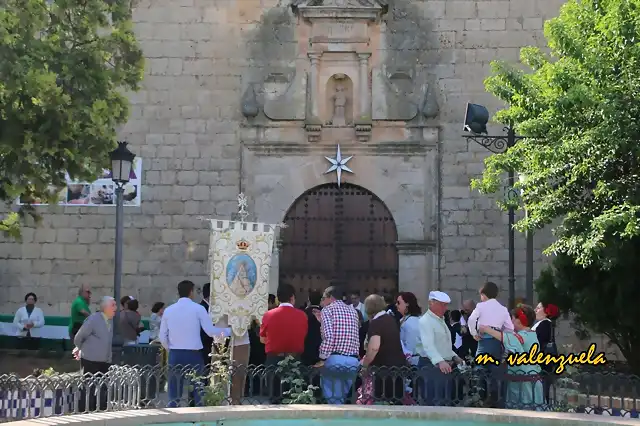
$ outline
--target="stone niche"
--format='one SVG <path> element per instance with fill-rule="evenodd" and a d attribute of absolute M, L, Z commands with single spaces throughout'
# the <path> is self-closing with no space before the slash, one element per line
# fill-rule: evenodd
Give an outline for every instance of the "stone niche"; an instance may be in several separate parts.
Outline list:
<path fill-rule="evenodd" d="M 341 74 L 335 74 L 329 79 L 325 85 L 325 96 L 318 101 L 324 101 L 322 117 L 325 117 L 324 124 L 338 127 L 345 126 L 350 126 L 353 122 L 353 83 L 349 76 Z"/>

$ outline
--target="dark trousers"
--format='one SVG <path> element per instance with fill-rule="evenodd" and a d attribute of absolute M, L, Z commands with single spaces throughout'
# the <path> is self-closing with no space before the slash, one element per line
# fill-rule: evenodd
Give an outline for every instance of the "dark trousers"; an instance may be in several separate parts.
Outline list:
<path fill-rule="evenodd" d="M 433 365 L 428 358 L 420 357 L 418 367 L 420 369 L 419 378 L 417 381 L 417 397 L 419 405 L 436 406 L 447 406 L 452 404 L 457 395 L 457 389 L 454 377 L 454 373 L 446 374 L 442 373 L 438 367 Z"/>
<path fill-rule="evenodd" d="M 501 378 L 504 368 L 494 365 L 486 365 L 477 367 L 481 373 L 482 381 L 479 387 L 485 391 L 481 393 L 487 407 L 492 408 L 503 408 L 506 391 L 506 383 Z M 485 334 L 478 343 L 476 355 L 488 354 L 497 360 L 502 360 L 503 352 L 503 347 L 501 341 Z"/>
<path fill-rule="evenodd" d="M 205 368 L 201 350 L 188 350 L 172 349 L 169 351 L 168 364 L 170 369 L 168 390 L 169 398 L 168 407 L 177 407 L 184 390 L 184 382 L 188 381 L 191 388 L 189 397 L 191 405 L 201 406 L 201 395 L 200 382 L 186 377 L 190 372 L 198 376 L 203 376 Z M 179 372 L 177 366 L 181 366 Z"/>
<path fill-rule="evenodd" d="M 542 368 L 541 377 L 542 375 L 544 403 L 550 404 L 552 395 L 551 394 L 551 388 L 554 382 L 555 377 L 554 373 L 555 365 L 543 365 Z"/>
<path fill-rule="evenodd" d="M 108 371 L 111 363 L 91 361 L 84 359 L 80 359 L 82 376 L 89 374 L 91 376 L 85 378 L 85 384 L 81 392 L 81 398 L 79 402 L 79 406 L 80 412 L 102 410 L 107 410 L 107 395 L 108 389 L 105 375 Z M 86 402 L 88 398 L 88 411 Z M 98 407 L 99 400 L 99 409 Z"/>
<path fill-rule="evenodd" d="M 75 345 L 74 341 L 75 337 L 75 336 L 81 327 L 83 323 L 74 323 L 71 330 L 69 334 L 70 335 L 71 347 L 73 348 Z"/>
<path fill-rule="evenodd" d="M 265 366 L 268 368 L 266 388 L 268 392 L 269 399 L 271 404 L 278 404 L 282 402 L 284 393 L 290 390 L 290 384 L 286 383 L 282 383 L 282 378 L 277 372 L 279 362 L 284 360 L 287 356 L 291 356 L 298 360 L 299 355 L 291 354 L 266 354 Z"/>
<path fill-rule="evenodd" d="M 281 376 L 277 373 L 278 363 L 287 357 L 284 355 L 266 354 L 265 366 L 269 369 L 266 376 L 266 388 L 268 393 L 267 395 L 271 404 L 279 404 L 282 400 L 282 396 L 286 385 L 283 385 L 281 381 Z"/>

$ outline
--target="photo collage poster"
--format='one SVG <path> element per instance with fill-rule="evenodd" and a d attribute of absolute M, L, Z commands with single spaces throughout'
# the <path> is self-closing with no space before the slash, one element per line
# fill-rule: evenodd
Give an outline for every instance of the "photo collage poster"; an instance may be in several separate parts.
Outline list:
<path fill-rule="evenodd" d="M 99 179 L 92 182 L 82 182 L 72 181 L 67 177 L 67 185 L 58 191 L 58 205 L 73 206 L 115 206 L 116 202 L 115 197 L 115 190 L 116 186 L 111 177 L 111 171 L 105 169 Z M 124 193 L 123 197 L 125 206 L 140 206 L 141 194 L 142 172 L 142 159 L 136 156 L 130 175 L 130 180 L 124 187 Z M 20 196 L 17 204 L 45 205 L 45 203 L 38 199 L 27 200 Z M 52 186 L 50 190 L 55 193 L 56 188 Z"/>

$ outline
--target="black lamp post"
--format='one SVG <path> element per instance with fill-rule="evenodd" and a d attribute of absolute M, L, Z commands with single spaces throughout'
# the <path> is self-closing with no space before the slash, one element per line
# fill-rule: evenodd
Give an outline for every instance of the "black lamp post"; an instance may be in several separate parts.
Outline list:
<path fill-rule="evenodd" d="M 471 140 L 482 146 L 493 153 L 504 153 L 524 137 L 516 136 L 513 126 L 505 126 L 506 135 L 500 136 L 487 136 L 487 124 L 489 120 L 489 112 L 485 106 L 468 103 L 465 116 L 464 131 L 472 133 L 472 135 L 463 135 L 467 140 Z M 515 220 L 515 209 L 511 204 L 508 209 L 508 247 L 509 259 L 508 263 L 509 275 L 508 281 L 509 287 L 509 307 L 515 307 L 515 232 L 514 228 Z M 527 303 L 533 304 L 533 236 L 532 232 L 527 232 L 526 277 L 526 285 Z M 511 200 L 519 195 L 514 191 L 515 175 L 514 170 L 508 170 L 508 186 L 507 199 Z"/>
<path fill-rule="evenodd" d="M 129 181 L 135 155 L 127 149 L 127 142 L 118 142 L 118 147 L 110 153 L 111 165 L 111 177 L 116 187 L 115 191 L 116 197 L 116 222 L 115 245 L 114 282 L 114 297 L 118 305 L 120 304 L 122 275 L 123 230 L 123 224 L 124 202 L 123 198 L 124 192 L 124 187 Z M 114 335 L 114 342 L 116 335 L 116 327 L 118 316 L 117 312 L 113 327 Z"/>

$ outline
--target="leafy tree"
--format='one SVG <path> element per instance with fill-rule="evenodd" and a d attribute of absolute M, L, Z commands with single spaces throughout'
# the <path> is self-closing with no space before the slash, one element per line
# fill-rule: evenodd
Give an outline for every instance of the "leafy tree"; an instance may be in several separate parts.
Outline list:
<path fill-rule="evenodd" d="M 606 270 L 594 264 L 587 267 L 576 265 L 574 258 L 561 254 L 554 259 L 553 266 L 542 273 L 536 283 L 536 289 L 541 301 L 554 303 L 564 312 L 573 312 L 573 323 L 579 335 L 586 337 L 592 331 L 607 336 L 613 344 L 617 345 L 633 372 L 640 375 L 640 329 L 638 325 L 640 318 L 640 310 L 633 307 L 633 303 L 640 299 L 640 288 L 637 284 L 637 279 L 640 275 L 640 238 L 634 238 L 619 245 L 616 254 L 618 261 L 610 268 Z"/>
<path fill-rule="evenodd" d="M 640 373 L 640 333 L 637 327 L 640 311 L 628 308 L 640 295 L 636 281 L 640 273 L 640 171 L 640 42 L 640 0 L 569 0 L 562 8 L 559 16 L 545 23 L 548 51 L 530 47 L 521 50 L 521 64 L 516 66 L 498 62 L 492 64 L 492 74 L 485 82 L 487 89 L 509 106 L 496 114 L 497 121 L 515 125 L 517 132 L 526 137 L 505 153 L 488 157 L 483 177 L 471 185 L 485 193 L 496 192 L 502 184 L 503 171 L 511 169 L 523 174 L 524 180 L 515 185 L 522 190 L 521 205 L 528 211 L 528 217 L 516 224 L 517 230 L 538 229 L 552 225 L 556 239 L 545 252 L 557 255 L 552 267 L 539 278 L 537 288 L 541 299 L 558 304 L 563 311 L 573 313 L 579 329 L 587 329 L 607 335 L 619 348 L 635 371 Z"/>
<path fill-rule="evenodd" d="M 617 260 L 620 242 L 629 241 L 640 234 L 640 101 L 640 0 L 569 0 L 562 8 L 559 16 L 544 25 L 550 53 L 530 47 L 521 50 L 521 61 L 527 70 L 501 62 L 492 63 L 493 73 L 485 82 L 487 90 L 508 104 L 508 108 L 498 111 L 496 118 L 500 123 L 514 123 L 519 133 L 529 137 L 519 142 L 505 153 L 488 158 L 482 179 L 474 181 L 471 185 L 485 193 L 496 192 L 502 183 L 502 173 L 510 168 L 525 175 L 524 181 L 517 184 L 523 191 L 522 202 L 529 216 L 517 224 L 517 229 L 538 229 L 553 223 L 556 240 L 546 250 L 547 254 L 566 254 L 583 266 L 595 264 L 602 268 L 611 268 Z"/>
<path fill-rule="evenodd" d="M 143 56 L 132 31 L 129 0 L 0 0 L 0 199 L 9 205 L 22 193 L 27 200 L 53 201 L 58 190 L 66 184 L 65 171 L 72 179 L 91 180 L 108 164 L 108 152 L 115 147 L 116 127 L 128 119 L 128 103 L 125 90 L 136 90 L 143 75 Z M 17 213 L 9 213 L 0 222 L 0 230 L 18 236 L 20 222 Z M 19 214 L 36 213 L 27 206 Z"/>

